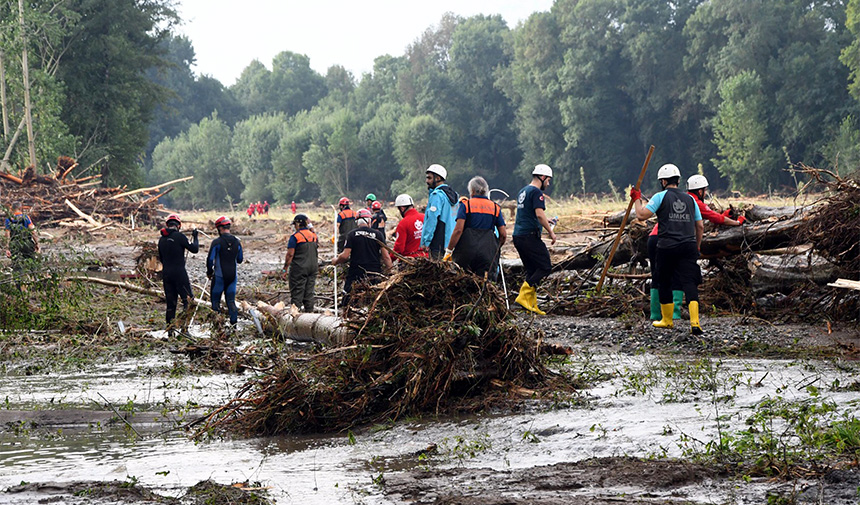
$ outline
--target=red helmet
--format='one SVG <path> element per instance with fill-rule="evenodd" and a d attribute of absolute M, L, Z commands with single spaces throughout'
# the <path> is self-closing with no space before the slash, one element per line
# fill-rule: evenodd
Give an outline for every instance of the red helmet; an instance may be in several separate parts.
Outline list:
<path fill-rule="evenodd" d="M 171 221 L 176 221 L 179 227 L 181 227 L 181 220 L 178 214 L 171 214 L 167 217 L 166 222 L 167 225 L 168 223 L 168 226 Z"/>
<path fill-rule="evenodd" d="M 371 209 L 375 211 L 383 209 L 382 208 L 382 203 L 378 201 L 374 201 L 371 206 Z"/>
<path fill-rule="evenodd" d="M 217 218 L 215 222 L 215 227 L 217 228 L 223 226 L 229 226 L 231 225 L 231 221 L 228 217 L 224 216 L 220 216 L 222 217 Z"/>
<path fill-rule="evenodd" d="M 357 218 L 360 219 L 366 219 L 370 220 L 372 217 L 371 211 L 366 208 L 361 208 L 357 213 Z"/>
<path fill-rule="evenodd" d="M 344 205 L 350 205 L 350 201 L 348 198 L 344 197 L 339 200 L 339 205 L 343 206 Z"/>

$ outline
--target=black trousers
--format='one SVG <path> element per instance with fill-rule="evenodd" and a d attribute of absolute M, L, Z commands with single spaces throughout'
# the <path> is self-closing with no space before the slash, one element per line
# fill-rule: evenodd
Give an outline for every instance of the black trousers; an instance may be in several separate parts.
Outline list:
<path fill-rule="evenodd" d="M 687 242 L 671 248 L 657 248 L 656 258 L 659 280 L 658 292 L 661 305 L 673 303 L 672 291 L 674 285 L 684 291 L 687 303 L 698 301 L 698 286 L 702 280 L 701 271 L 697 262 L 699 254 L 696 242 Z"/>
<path fill-rule="evenodd" d="M 526 272 L 526 282 L 531 286 L 535 287 L 547 276 L 552 272 L 552 266 L 550 256 L 548 250 L 538 234 L 531 234 L 529 235 L 517 235 L 513 236 L 513 243 L 523 263 L 524 268 Z"/>
<path fill-rule="evenodd" d="M 163 274 L 163 285 L 166 303 L 166 321 L 168 325 L 174 319 L 176 314 L 178 297 L 181 295 L 184 309 L 188 308 L 189 299 L 192 295 L 190 282 L 186 271 L 173 273 Z"/>

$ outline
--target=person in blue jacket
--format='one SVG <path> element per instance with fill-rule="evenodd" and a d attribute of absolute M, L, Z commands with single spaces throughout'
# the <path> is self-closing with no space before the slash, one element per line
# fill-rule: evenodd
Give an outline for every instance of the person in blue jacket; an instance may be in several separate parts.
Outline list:
<path fill-rule="evenodd" d="M 230 233 L 231 220 L 225 216 L 221 216 L 214 222 L 220 236 L 212 242 L 207 260 L 207 277 L 212 280 L 211 295 L 212 309 L 216 312 L 220 312 L 220 300 L 223 292 L 228 309 L 230 324 L 237 324 L 238 310 L 235 303 L 235 298 L 237 282 L 237 264 L 242 263 L 244 259 L 241 241 Z"/>
<path fill-rule="evenodd" d="M 458 199 L 457 193 L 446 183 L 447 171 L 443 166 L 434 163 L 426 171 L 426 181 L 429 191 L 428 205 L 425 211 L 423 229 L 420 243 L 421 249 L 430 253 L 430 257 L 434 259 L 442 259 L 444 252 L 448 245 L 456 224 L 456 219 L 453 208 Z"/>

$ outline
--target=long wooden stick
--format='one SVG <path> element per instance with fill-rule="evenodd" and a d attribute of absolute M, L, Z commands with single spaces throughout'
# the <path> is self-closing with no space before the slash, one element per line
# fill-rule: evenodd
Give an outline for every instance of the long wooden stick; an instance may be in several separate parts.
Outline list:
<path fill-rule="evenodd" d="M 156 186 L 145 188 L 140 188 L 115 195 L 110 198 L 111 200 L 115 200 L 123 197 L 142 192 L 154 190 L 168 185 L 193 179 L 195 177 L 193 176 L 186 177 L 166 182 Z"/>
<path fill-rule="evenodd" d="M 607 273 L 617 249 L 622 234 L 626 227 L 631 210 L 635 202 L 632 197 L 629 202 L 623 219 L 605 264 L 599 281 L 596 287 L 597 292 L 601 291 Z M 635 186 L 635 190 L 639 190 L 652 155 L 655 148 L 651 145 Z"/>
<path fill-rule="evenodd" d="M 73 204 L 67 199 L 65 199 L 65 204 L 71 208 L 75 213 L 95 227 L 101 226 L 102 223 L 97 222 L 96 220 L 89 215 L 84 213 Z"/>

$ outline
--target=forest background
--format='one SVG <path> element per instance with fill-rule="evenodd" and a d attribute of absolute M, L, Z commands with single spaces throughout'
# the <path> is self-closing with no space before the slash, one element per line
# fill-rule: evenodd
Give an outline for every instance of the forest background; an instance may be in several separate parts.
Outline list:
<path fill-rule="evenodd" d="M 424 168 L 435 162 L 448 167 L 450 184 L 462 194 L 470 177 L 482 174 L 492 186 L 512 193 L 525 184 L 535 163 L 551 164 L 556 176 L 550 192 L 560 196 L 616 192 L 635 180 L 649 145 L 657 146 L 652 164 L 676 163 L 684 175 L 705 174 L 715 188 L 760 193 L 795 189 L 804 182 L 787 169 L 795 161 L 848 173 L 860 167 L 860 0 L 557 0 L 549 12 L 538 12 L 512 28 L 500 16 L 444 17 L 417 37 L 402 54 L 377 56 L 372 72 L 356 77 L 341 66 L 331 66 L 324 75 L 312 70 L 307 56 L 284 50 L 268 65 L 252 60 L 232 86 L 192 71 L 195 55 L 191 41 L 174 33 L 179 19 L 171 0 L 21 0 L 0 5 L 0 86 L 5 170 L 21 169 L 34 161 L 41 172 L 51 171 L 58 155 L 72 156 L 80 162 L 79 176 L 100 172 L 105 184 L 139 186 L 194 175 L 161 200 L 177 208 L 220 208 L 242 201 L 334 201 L 342 195 L 361 200 L 368 191 L 387 201 L 403 191 L 422 198 Z M 32 152 L 25 126 L 26 93 L 32 105 Z M 241 34 L 224 34 L 235 38 L 236 51 L 241 51 Z M 332 33 L 331 44 L 350 44 Z M 648 177 L 644 188 L 654 190 L 657 182 Z M 307 21 L 325 27 L 325 19 Z"/>

